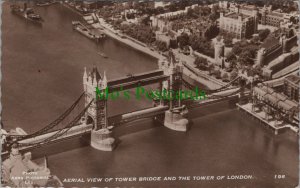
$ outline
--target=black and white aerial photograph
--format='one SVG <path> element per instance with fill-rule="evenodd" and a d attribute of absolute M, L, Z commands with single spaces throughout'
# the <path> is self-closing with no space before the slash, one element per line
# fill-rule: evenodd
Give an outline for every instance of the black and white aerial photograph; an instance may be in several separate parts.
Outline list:
<path fill-rule="evenodd" d="M 81 0 L 2 0 L 1 4 L 1 46 L 0 106 L 1 136 L 1 187 L 24 188 L 41 187 L 158 188 L 299 188 L 299 85 L 300 81 L 299 64 L 299 1 L 295 0 Z"/>

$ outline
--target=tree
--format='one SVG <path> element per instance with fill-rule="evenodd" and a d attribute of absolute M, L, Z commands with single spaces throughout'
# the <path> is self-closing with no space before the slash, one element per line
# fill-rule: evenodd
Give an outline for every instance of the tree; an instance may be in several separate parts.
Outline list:
<path fill-rule="evenodd" d="M 207 59 L 201 57 L 197 57 L 195 60 L 194 65 L 195 63 L 196 67 L 202 70 L 206 70 L 208 65 Z"/>
<path fill-rule="evenodd" d="M 190 44 L 193 50 L 198 51 L 200 53 L 202 53 L 211 57 L 214 57 L 214 49 L 212 45 L 211 46 L 211 41 L 201 37 L 199 37 L 195 35 L 191 35 L 190 38 Z"/>
<path fill-rule="evenodd" d="M 147 17 L 142 18 L 141 23 L 145 25 L 149 25 L 148 24 L 150 21 L 150 16 L 145 16 Z"/>
<path fill-rule="evenodd" d="M 201 11 L 199 6 L 196 6 L 193 10 L 195 14 L 199 15 L 200 17 L 201 15 Z"/>
<path fill-rule="evenodd" d="M 194 14 L 194 10 L 191 8 L 190 7 L 187 11 L 187 15 L 185 15 L 189 18 L 196 18 L 198 17 Z"/>
<path fill-rule="evenodd" d="M 179 42 L 179 47 L 182 49 L 184 46 L 189 45 L 189 37 L 187 33 L 183 33 L 177 38 L 178 44 Z"/>
<path fill-rule="evenodd" d="M 257 45 L 259 44 L 260 38 L 259 36 L 255 36 L 251 39 L 251 43 Z"/>
<path fill-rule="evenodd" d="M 227 61 L 231 61 L 236 60 L 236 58 L 235 54 L 231 51 L 232 52 L 229 52 L 226 56 Z"/>
<path fill-rule="evenodd" d="M 232 53 L 237 55 L 241 53 L 242 51 L 242 49 L 240 45 L 238 44 L 240 43 L 236 43 L 233 47 L 232 49 Z"/>
<path fill-rule="evenodd" d="M 221 78 L 221 71 L 219 70 L 214 70 L 213 74 L 214 74 L 217 79 Z"/>
<path fill-rule="evenodd" d="M 230 74 L 230 78 L 231 80 L 235 79 L 238 75 L 238 70 L 237 69 L 233 69 Z"/>
<path fill-rule="evenodd" d="M 299 22 L 298 18 L 297 20 L 296 17 L 292 16 L 290 18 L 290 22 L 294 23 L 295 24 Z"/>
<path fill-rule="evenodd" d="M 169 11 L 172 12 L 177 11 L 177 7 L 175 3 L 171 3 L 168 7 Z M 163 10 L 163 7 L 159 7 L 157 8 L 162 8 Z"/>
<path fill-rule="evenodd" d="M 223 41 L 226 47 L 231 47 L 233 44 L 233 38 L 230 36 L 225 36 L 224 39 L 224 41 Z"/>
<path fill-rule="evenodd" d="M 209 74 L 212 75 L 215 68 L 216 67 L 212 64 L 211 63 L 208 67 Z"/>
<path fill-rule="evenodd" d="M 124 21 L 121 19 L 116 19 L 118 20 L 114 20 L 113 23 L 114 26 L 118 26 Z"/>
<path fill-rule="evenodd" d="M 222 77 L 222 81 L 229 81 L 229 77 L 227 73 L 224 73 Z"/>
<path fill-rule="evenodd" d="M 243 65 L 247 65 L 250 59 L 249 59 L 251 56 L 251 52 L 246 50 L 242 50 L 241 54 L 239 56 L 239 60 Z"/>
<path fill-rule="evenodd" d="M 151 43 L 155 41 L 155 35 L 150 27 L 142 24 L 134 24 L 126 25 L 122 24 L 120 29 L 126 34 L 133 38 L 134 38 L 142 42 L 147 43 Z"/>
<path fill-rule="evenodd" d="M 209 17 L 213 22 L 217 20 L 219 18 L 219 14 L 217 13 L 212 13 Z"/>
<path fill-rule="evenodd" d="M 156 14 L 161 14 L 165 12 L 164 8 L 162 7 L 157 7 L 156 10 Z"/>
<path fill-rule="evenodd" d="M 259 36 L 260 41 L 264 41 L 268 36 L 270 34 L 270 30 L 268 29 L 263 29 L 265 30 L 260 30 L 258 34 Z"/>
<path fill-rule="evenodd" d="M 221 34 L 220 36 L 221 32 L 220 31 L 220 33 L 216 38 L 217 41 L 220 42 L 222 38 Z"/>
<path fill-rule="evenodd" d="M 249 43 L 245 40 L 242 40 L 242 41 L 235 43 L 232 49 L 232 53 L 236 56 L 238 57 L 238 61 L 240 65 L 252 65 L 256 56 L 257 51 L 259 47 L 255 44 Z"/>
<path fill-rule="evenodd" d="M 217 5 L 213 5 L 212 10 L 210 10 L 214 13 L 217 13 L 219 10 L 219 6 Z"/>
<path fill-rule="evenodd" d="M 210 40 L 211 39 L 216 37 L 219 33 L 219 27 L 218 29 L 217 25 L 211 25 L 207 30 L 205 33 L 205 37 Z"/>
<path fill-rule="evenodd" d="M 156 41 L 155 43 L 159 51 L 160 51 L 164 52 L 168 50 L 167 45 L 165 42 L 160 41 Z"/>
<path fill-rule="evenodd" d="M 135 14 L 131 13 L 127 13 L 126 15 L 127 19 L 134 19 L 135 18 Z"/>
<path fill-rule="evenodd" d="M 253 68 L 253 73 L 255 77 L 255 75 L 262 76 L 263 72 L 261 65 L 258 65 Z"/>

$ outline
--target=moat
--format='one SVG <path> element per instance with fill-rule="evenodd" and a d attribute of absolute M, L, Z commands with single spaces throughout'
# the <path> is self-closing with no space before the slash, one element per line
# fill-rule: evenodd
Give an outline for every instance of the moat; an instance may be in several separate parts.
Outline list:
<path fill-rule="evenodd" d="M 49 169 L 62 180 L 66 178 L 136 177 L 179 176 L 215 176 L 252 175 L 254 179 L 242 180 L 206 181 L 196 181 L 182 182 L 189 187 L 219 187 L 236 181 L 236 186 L 267 187 L 295 187 L 298 181 L 298 137 L 293 133 L 288 131 L 277 136 L 254 120 L 236 110 L 232 104 L 223 103 L 212 106 L 207 106 L 191 111 L 190 116 L 193 122 L 190 130 L 186 133 L 174 132 L 150 120 L 143 120 L 132 123 L 116 131 L 121 142 L 113 152 L 101 152 L 87 146 L 49 156 Z M 36 9 L 46 21 L 41 27 L 28 23 L 10 13 L 9 4 L 4 2 L 2 18 L 2 105 L 4 109 L 2 113 L 5 129 L 20 127 L 30 133 L 35 131 L 46 125 L 59 116 L 82 92 L 82 76 L 84 67 L 97 66 L 101 73 L 105 70 L 109 79 L 152 70 L 157 68 L 156 59 L 140 53 L 109 38 L 98 45 L 72 30 L 71 21 L 80 19 L 76 14 L 58 4 L 53 6 Z M 117 114 L 151 106 L 151 102 L 147 100 L 132 101 L 118 100 L 110 103 L 109 114 Z M 144 187 L 176 187 L 174 182 L 170 181 L 158 182 L 127 182 L 121 185 Z M 76 183 L 64 183 L 66 187 L 77 186 L 118 186 L 119 182 L 110 184 L 90 182 L 84 184 Z M 273 178 L 277 174 L 286 175 L 285 179 L 279 180 Z M 99 49 L 110 57 L 104 58 L 96 53 Z"/>

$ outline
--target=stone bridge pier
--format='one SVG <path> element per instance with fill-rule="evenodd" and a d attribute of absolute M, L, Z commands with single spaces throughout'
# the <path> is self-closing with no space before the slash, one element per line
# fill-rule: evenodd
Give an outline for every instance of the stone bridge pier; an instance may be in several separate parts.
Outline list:
<path fill-rule="evenodd" d="M 107 119 L 107 100 L 104 96 L 103 99 L 97 99 L 96 88 L 97 87 L 102 91 L 106 89 L 107 85 L 107 81 L 105 73 L 102 79 L 97 69 L 94 67 L 92 71 L 87 75 L 86 69 L 83 78 L 83 82 L 85 94 L 85 106 L 92 100 L 94 101 L 87 111 L 85 115 L 85 120 L 87 124 L 93 124 L 93 128 L 91 132 L 91 143 L 90 143 L 92 147 L 98 150 L 107 151 L 112 151 L 116 145 L 115 139 L 112 136 L 112 131 L 109 129 Z"/>
<path fill-rule="evenodd" d="M 177 131 L 187 131 L 188 120 L 186 116 L 187 116 L 188 111 L 186 107 L 185 106 L 181 104 L 181 96 L 180 98 L 181 92 L 182 82 L 183 66 L 181 62 L 177 62 L 175 59 L 174 55 L 171 53 L 169 56 L 169 60 L 165 59 L 163 59 L 159 60 L 159 68 L 163 70 L 165 75 L 167 75 L 171 78 L 168 80 L 163 82 L 162 85 L 161 89 L 164 90 L 168 91 L 168 99 L 166 100 L 162 99 L 162 96 L 160 104 L 165 103 L 163 104 L 168 103 L 169 107 L 169 108 L 165 113 L 164 122 L 164 126 L 165 126 L 170 129 Z"/>

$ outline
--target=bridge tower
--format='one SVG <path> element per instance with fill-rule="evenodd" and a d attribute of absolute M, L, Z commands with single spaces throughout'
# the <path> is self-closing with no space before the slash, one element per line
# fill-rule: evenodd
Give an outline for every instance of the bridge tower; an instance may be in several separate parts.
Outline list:
<path fill-rule="evenodd" d="M 160 60 L 159 58 L 158 65 L 159 69 L 163 70 L 165 75 L 169 75 L 169 60 L 168 62 L 167 58 L 161 58 Z M 165 90 L 169 91 L 169 83 L 170 81 L 168 80 L 166 81 L 160 82 L 159 89 L 160 90 L 163 92 Z M 160 97 L 160 99 L 159 104 L 162 105 L 169 105 L 169 101 L 168 100 L 164 100 L 163 97 Z"/>
<path fill-rule="evenodd" d="M 93 124 L 93 128 L 91 132 L 91 146 L 97 150 L 108 151 L 112 151 L 115 145 L 115 140 L 112 136 L 112 132 L 108 129 L 107 114 L 107 99 L 106 97 L 101 98 L 97 97 L 96 88 L 97 86 L 104 96 L 105 96 L 105 90 L 107 86 L 107 81 L 105 73 L 104 74 L 103 79 L 100 75 L 96 67 L 94 67 L 91 72 L 87 75 L 86 69 L 84 70 L 83 81 L 85 96 L 85 107 L 89 104 L 92 99 L 93 101 L 91 105 L 86 112 L 85 117 L 86 124 Z"/>
<path fill-rule="evenodd" d="M 258 50 L 257 55 L 257 64 L 263 67 L 265 63 L 266 51 L 266 49 L 264 48 L 262 48 Z"/>
<path fill-rule="evenodd" d="M 165 112 L 165 114 L 164 125 L 169 128 L 173 130 L 180 131 L 187 131 L 187 128 L 188 120 L 186 119 L 187 111 L 186 107 L 181 105 L 181 101 L 180 100 L 182 80 L 183 66 L 181 62 L 176 62 L 175 58 L 172 52 L 170 52 L 169 59 L 170 60 L 160 60 L 159 63 L 159 68 L 163 70 L 165 75 L 167 75 L 170 77 L 169 80 L 162 83 L 162 90 L 167 90 L 168 92 L 168 98 L 161 102 L 162 103 L 168 103 L 170 109 Z"/>

